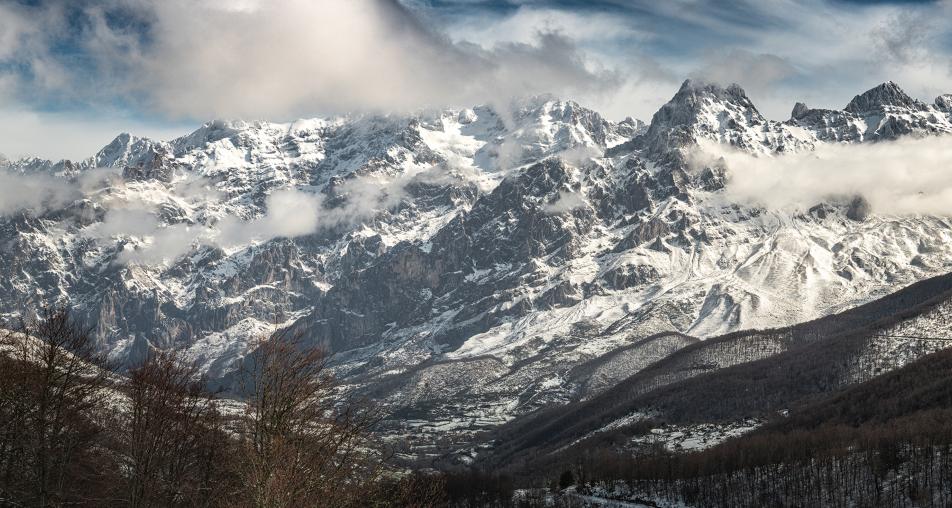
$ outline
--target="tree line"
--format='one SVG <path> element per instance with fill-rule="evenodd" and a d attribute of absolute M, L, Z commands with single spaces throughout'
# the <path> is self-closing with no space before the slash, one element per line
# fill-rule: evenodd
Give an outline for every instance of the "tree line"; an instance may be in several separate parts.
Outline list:
<path fill-rule="evenodd" d="M 904 367 L 823 398 L 802 403 L 785 416 L 777 415 L 761 428 L 702 451 L 681 454 L 668 450 L 662 443 L 635 449 L 630 438 L 664 422 L 645 421 L 626 429 L 600 435 L 571 450 L 549 456 L 532 464 L 537 477 L 528 479 L 541 486 L 560 473 L 571 476 L 583 492 L 612 493 L 623 499 L 666 500 L 694 506 L 756 506 L 907 507 L 952 506 L 952 388 L 952 348 L 928 355 Z"/>
<path fill-rule="evenodd" d="M 617 448 L 588 449 L 560 459 L 553 469 L 566 468 L 578 482 L 580 492 L 607 492 L 620 499 L 639 500 L 647 504 L 661 500 L 699 507 L 786 507 L 790 506 L 869 507 L 942 507 L 952 505 L 952 436 L 949 431 L 949 410 L 940 410 L 898 419 L 888 424 L 863 425 L 858 428 L 842 425 L 822 425 L 814 429 L 756 435 L 732 440 L 710 450 L 692 453 L 675 453 L 659 447 L 636 454 Z"/>

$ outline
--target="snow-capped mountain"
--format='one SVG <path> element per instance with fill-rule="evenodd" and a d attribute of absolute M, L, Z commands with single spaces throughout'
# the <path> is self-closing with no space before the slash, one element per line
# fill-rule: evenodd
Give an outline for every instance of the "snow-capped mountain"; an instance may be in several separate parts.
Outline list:
<path fill-rule="evenodd" d="M 545 405 L 589 396 L 695 341 L 739 329 L 776 327 L 801 322 L 863 303 L 920 279 L 949 271 L 952 260 L 952 218 L 928 216 L 884 216 L 868 210 L 862 199 L 832 200 L 804 210 L 770 210 L 729 200 L 723 190 L 731 175 L 723 166 L 689 164 L 691 152 L 699 143 L 720 143 L 762 157 L 809 150 L 825 143 L 857 143 L 952 132 L 949 95 L 926 106 L 888 82 L 856 97 L 843 111 L 815 110 L 798 103 L 788 122 L 764 119 L 742 89 L 687 81 L 647 125 L 631 120 L 613 123 L 573 102 L 544 96 L 516 102 L 500 110 L 486 106 L 405 116 L 350 116 L 282 124 L 215 121 L 182 138 L 162 143 L 123 134 L 91 158 L 76 163 L 27 160 L 8 163 L 10 172 L 24 178 L 51 174 L 70 185 L 64 200 L 3 217 L 0 223 L 0 301 L 8 317 L 46 302 L 71 304 L 96 330 L 103 347 L 119 361 L 134 362 L 153 348 L 182 350 L 224 385 L 235 360 L 248 353 L 249 338 L 289 326 L 332 351 L 337 372 L 349 387 L 383 400 L 393 412 L 393 432 L 467 434 Z"/>

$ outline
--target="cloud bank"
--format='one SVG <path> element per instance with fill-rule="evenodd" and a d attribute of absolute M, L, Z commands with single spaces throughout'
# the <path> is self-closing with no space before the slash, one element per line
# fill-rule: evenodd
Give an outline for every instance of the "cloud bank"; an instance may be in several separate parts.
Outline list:
<path fill-rule="evenodd" d="M 96 240 L 104 247 L 112 245 L 118 240 L 130 240 L 118 254 L 117 262 L 121 264 L 136 264 L 155 265 L 175 260 L 200 246 L 210 246 L 231 250 L 281 237 L 293 238 L 316 232 L 320 226 L 321 200 L 309 193 L 294 189 L 280 189 L 266 196 L 264 214 L 248 221 L 229 215 L 213 225 L 180 223 L 166 224 L 160 220 L 157 207 L 137 201 L 112 203 L 102 221 L 84 229 L 82 234 Z"/>
<path fill-rule="evenodd" d="M 866 4 L 836 0 L 781 0 L 722 2 L 624 0 L 561 1 L 553 0 L 475 2 L 467 0 L 85 0 L 81 2 L 34 0 L 27 2 L 0 2 L 0 152 L 16 155 L 87 157 L 120 130 L 164 137 L 186 130 L 182 124 L 219 118 L 283 120 L 361 110 L 405 112 L 417 108 L 506 103 L 512 96 L 547 92 L 574 99 L 618 121 L 628 115 L 647 120 L 688 75 L 724 84 L 740 83 L 767 117 L 784 120 L 797 100 L 815 107 L 842 107 L 855 94 L 884 81 L 897 79 L 915 97 L 926 100 L 952 90 L 952 29 L 942 21 L 952 15 L 952 1 L 893 4 L 885 1 Z"/>
<path fill-rule="evenodd" d="M 728 181 L 725 192 L 728 199 L 778 209 L 804 210 L 819 203 L 862 196 L 869 202 L 874 213 L 890 215 L 952 215 L 952 139 L 947 136 L 874 143 L 819 145 L 815 151 L 789 154 L 775 157 L 757 157 L 719 145 L 707 144 L 694 154 L 693 163 L 696 167 L 709 166 L 723 162 L 728 172 Z"/>
<path fill-rule="evenodd" d="M 278 119 L 361 110 L 401 111 L 437 105 L 468 105 L 530 93 L 549 92 L 570 95 L 612 87 L 617 81 L 610 71 L 594 67 L 571 38 L 542 27 L 521 41 L 499 41 L 490 47 L 454 41 L 423 23 L 394 0 L 245 0 L 234 2 L 211 0 L 104 0 L 88 3 L 78 11 L 51 2 L 42 7 L 0 6 L 0 42 L 7 43 L 0 52 L 0 61 L 16 62 L 30 69 L 26 74 L 6 73 L 12 89 L 29 85 L 49 95 L 62 94 L 86 102 L 121 97 L 168 118 L 253 118 Z M 57 55 L 55 32 L 68 29 L 80 19 L 77 38 L 68 42 L 78 47 L 99 76 L 94 80 Z"/>

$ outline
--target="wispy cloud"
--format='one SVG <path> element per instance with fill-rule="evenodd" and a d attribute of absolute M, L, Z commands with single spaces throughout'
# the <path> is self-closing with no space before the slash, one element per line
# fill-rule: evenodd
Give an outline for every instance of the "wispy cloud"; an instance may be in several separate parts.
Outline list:
<path fill-rule="evenodd" d="M 22 211 L 28 211 L 38 214 L 50 209 L 61 207 L 80 196 L 79 192 L 66 181 L 49 175 L 32 175 L 28 176 L 12 173 L 0 168 L 0 216 Z"/>

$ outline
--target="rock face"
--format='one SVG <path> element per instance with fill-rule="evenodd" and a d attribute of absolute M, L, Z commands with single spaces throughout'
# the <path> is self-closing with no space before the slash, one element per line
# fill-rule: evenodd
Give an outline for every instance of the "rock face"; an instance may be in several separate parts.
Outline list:
<path fill-rule="evenodd" d="M 948 112 L 952 112 L 952 94 L 946 94 L 940 96 L 936 98 L 934 103 L 936 108 L 941 111 Z"/>
<path fill-rule="evenodd" d="M 846 213 L 847 218 L 859 222 L 865 221 L 871 213 L 871 207 L 867 200 L 861 196 L 857 196 L 851 200 Z"/>
<path fill-rule="evenodd" d="M 799 119 L 803 117 L 809 113 L 810 109 L 807 105 L 801 102 L 797 102 L 794 107 L 791 114 L 791 119 Z"/>
<path fill-rule="evenodd" d="M 133 363 L 153 349 L 179 349 L 226 387 L 234 362 L 248 353 L 249 338 L 289 326 L 331 351 L 338 374 L 352 388 L 381 399 L 394 413 L 392 432 L 425 433 L 439 424 L 473 431 L 548 404 L 587 396 L 655 360 L 658 352 L 639 349 L 643 339 L 668 331 L 703 338 L 729 331 L 796 323 L 868 300 L 880 292 L 945 271 L 952 256 L 952 230 L 946 217 L 879 217 L 861 197 L 849 203 L 825 203 L 793 214 L 755 208 L 725 199 L 729 168 L 688 165 L 689 154 L 700 143 L 721 143 L 768 158 L 830 142 L 860 142 L 952 132 L 947 99 L 923 106 L 889 82 L 856 97 L 844 111 L 815 110 L 798 103 L 789 122 L 765 120 L 739 86 L 722 87 L 688 80 L 648 125 L 630 119 L 616 124 L 573 102 L 542 96 L 516 102 L 503 112 L 484 106 L 412 116 L 356 116 L 282 123 L 214 121 L 181 138 L 164 143 L 122 135 L 87 161 L 55 163 L 33 159 L 4 163 L 20 175 L 51 174 L 85 190 L 68 204 L 40 212 L 21 212 L 0 218 L 0 309 L 8 318 L 43 303 L 70 304 L 95 330 L 103 348 L 120 362 Z M 275 211 L 275 196 L 290 189 L 319 202 L 316 219 L 306 207 Z M 313 219 L 314 228 L 287 228 L 299 219 Z"/>

